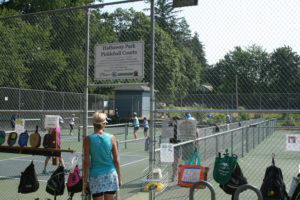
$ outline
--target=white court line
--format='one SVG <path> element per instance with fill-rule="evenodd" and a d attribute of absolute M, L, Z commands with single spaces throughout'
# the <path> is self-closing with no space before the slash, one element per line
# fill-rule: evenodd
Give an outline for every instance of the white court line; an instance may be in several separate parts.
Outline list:
<path fill-rule="evenodd" d="M 27 155 L 29 156 L 24 156 L 16 157 L 5 159 L 0 160 L 0 162 L 3 161 L 5 161 L 19 158 L 29 157 L 33 155 Z"/>
<path fill-rule="evenodd" d="M 11 158 L 3 160 L 0 160 L 1 161 L 9 160 L 22 161 L 30 162 L 33 160 L 22 159 L 21 158 L 23 157 L 18 157 L 14 158 Z M 150 158 L 147 157 L 145 158 L 141 158 L 143 159 L 138 160 L 128 163 L 121 165 L 121 167 L 124 166 L 136 163 Z M 34 160 L 32 161 L 37 162 L 43 163 L 46 161 L 42 160 Z M 140 157 L 142 156 L 132 155 L 122 155 L 125 156 L 131 156 L 136 157 Z M 28 156 L 23 156 L 26 157 L 30 157 Z"/>
<path fill-rule="evenodd" d="M 34 160 L 20 159 L 10 159 L 12 160 L 19 161 L 23 161 L 32 162 L 33 161 L 34 162 L 42 163 L 46 162 L 43 160 Z"/>
<path fill-rule="evenodd" d="M 132 162 L 121 165 L 121 167 L 122 167 L 133 164 L 143 161 L 148 159 L 149 158 L 146 158 L 138 160 Z M 18 179 L 18 180 L 21 178 L 10 178 L 7 176 L 0 176 L 0 178 L 5 178 L 14 179 Z M 40 180 L 40 179 L 37 181 L 46 182 L 48 181 L 46 180 Z M 23 159 L 14 159 L 17 160 L 21 160 Z M 28 161 L 30 160 L 22 160 L 24 161 Z M 37 162 L 42 162 L 40 161 L 34 161 Z"/>
<path fill-rule="evenodd" d="M 18 179 L 19 180 L 21 178 L 11 178 L 8 176 L 0 176 L 0 178 L 5 178 L 14 179 Z M 42 182 L 47 182 L 47 180 L 40 180 L 40 179 L 37 181 Z"/>
<path fill-rule="evenodd" d="M 129 155 L 123 154 L 119 154 L 119 156 L 127 156 L 140 157 L 145 157 L 147 156 L 141 155 Z"/>
<path fill-rule="evenodd" d="M 133 164 L 139 162 L 149 159 L 150 158 L 146 158 L 142 159 L 128 163 L 121 165 L 121 167 L 122 167 Z"/>

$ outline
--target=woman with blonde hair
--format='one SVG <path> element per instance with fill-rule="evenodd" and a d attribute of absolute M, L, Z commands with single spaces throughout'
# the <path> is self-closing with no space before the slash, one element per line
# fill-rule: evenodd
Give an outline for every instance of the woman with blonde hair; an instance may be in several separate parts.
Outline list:
<path fill-rule="evenodd" d="M 105 113 L 95 112 L 93 116 L 94 133 L 91 134 L 85 137 L 84 142 L 84 168 L 83 166 L 84 174 L 84 191 L 87 195 L 90 192 L 94 200 L 99 200 L 104 198 L 104 200 L 113 200 L 114 196 L 121 186 L 122 184 L 121 178 L 120 163 L 118 154 L 116 138 L 112 135 L 104 131 L 107 122 L 106 119 L 107 117 Z"/>

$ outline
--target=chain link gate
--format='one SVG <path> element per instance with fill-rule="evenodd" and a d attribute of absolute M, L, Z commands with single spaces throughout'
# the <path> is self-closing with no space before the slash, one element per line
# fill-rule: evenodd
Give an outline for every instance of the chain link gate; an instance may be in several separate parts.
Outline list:
<path fill-rule="evenodd" d="M 45 114 L 59 114 L 66 120 L 62 127 L 62 149 L 76 149 L 76 155 L 82 155 L 82 136 L 92 132 L 91 123 L 91 114 L 98 109 L 114 116 L 115 104 L 110 102 L 116 101 L 112 91 L 124 84 L 147 83 L 154 82 L 155 96 L 155 111 L 152 115 L 153 139 L 150 146 L 155 149 L 154 160 L 150 159 L 149 167 L 149 152 L 144 151 L 145 140 L 140 130 L 138 140 L 133 140 L 133 130 L 130 124 L 117 127 L 107 127 L 107 131 L 117 135 L 122 157 L 127 162 L 122 165 L 124 185 L 120 191 L 118 198 L 125 199 L 139 195 L 146 199 L 181 199 L 188 198 L 188 188 L 178 187 L 176 180 L 172 182 L 173 167 L 166 163 L 160 163 L 159 141 L 167 141 L 160 137 L 162 131 L 161 120 L 171 120 L 175 115 L 184 118 L 186 113 L 191 113 L 196 120 L 201 135 L 198 139 L 200 155 L 203 164 L 210 167 L 212 173 L 214 159 L 218 151 L 222 151 L 226 148 L 239 155 L 239 162 L 249 183 L 259 187 L 262 181 L 264 171 L 270 164 L 271 153 L 275 152 L 288 189 L 292 178 L 297 173 L 299 160 L 295 151 L 285 151 L 285 140 L 288 135 L 298 135 L 300 125 L 299 106 L 299 53 L 290 47 L 282 45 L 270 53 L 255 45 L 244 48 L 238 46 L 213 65 L 206 60 L 204 48 L 206 44 L 202 42 L 203 35 L 191 32 L 188 23 L 205 28 L 215 27 L 213 23 L 206 27 L 206 20 L 190 19 L 188 14 L 198 14 L 194 9 L 204 7 L 209 10 L 206 3 L 193 7 L 171 9 L 171 1 L 155 1 L 154 7 L 159 8 L 168 8 L 172 11 L 184 10 L 174 15 L 170 12 L 170 18 L 163 18 L 163 9 L 156 9 L 154 48 L 156 54 L 152 55 L 150 31 L 154 31 L 148 12 L 122 9 L 129 2 L 134 6 L 137 2 L 128 1 L 91 6 L 38 13 L 19 16 L 0 18 L 0 69 L 3 73 L 0 84 L 1 129 L 11 131 L 10 118 L 14 112 L 26 120 L 25 124 L 31 132 L 35 125 L 42 127 Z M 145 76 L 143 80 L 105 81 L 93 81 L 94 67 L 94 45 L 99 44 L 134 41 L 145 41 Z M 6 199 L 29 199 L 50 197 L 44 190 L 46 181 L 48 177 L 42 174 L 45 157 L 18 155 L 1 153 L 0 169 L 13 166 L 0 174 L 0 187 L 8 189 L 0 193 Z M 143 189 L 143 170 L 161 166 L 169 175 L 168 187 L 150 197 Z M 16 193 L 20 172 L 34 159 L 41 186 L 37 193 L 25 195 Z M 180 147 L 183 160 L 189 157 L 191 146 L 197 141 L 186 141 L 175 145 L 175 149 Z M 70 137 L 68 121 L 74 113 L 77 127 L 88 128 L 78 134 Z M 89 48 L 86 47 L 86 10 L 90 9 Z M 131 114 L 123 118 L 123 122 L 131 122 L 132 112 L 141 106 L 131 108 Z M 90 87 L 87 94 L 87 84 L 100 84 L 107 85 L 100 88 Z M 216 199 L 227 199 L 222 191 L 216 191 Z M 63 157 L 67 166 L 73 155 L 66 153 Z M 231 122 L 227 127 L 225 113 L 231 114 Z M 154 81 L 151 80 L 151 66 L 155 66 Z M 282 6 L 278 13 L 284 16 L 286 6 Z M 209 182 L 218 188 L 209 173 Z M 256 162 L 262 163 L 260 167 L 254 171 Z M 48 169 L 52 171 L 56 168 L 49 163 Z M 91 77 L 86 84 L 86 72 Z M 240 196 L 253 197 L 246 192 Z M 83 112 L 84 106 L 89 111 L 87 115 Z M 75 195 L 74 199 L 81 199 L 81 195 Z M 108 101 L 108 107 L 104 107 L 104 101 Z M 272 29 L 270 35 L 278 30 Z M 110 8 L 108 12 L 101 9 Z M 60 198 L 65 199 L 66 193 Z M 42 137 L 47 131 L 42 131 Z M 211 18 L 207 15 L 207 22 Z"/>
<path fill-rule="evenodd" d="M 110 87 L 103 89 L 91 88 L 89 94 L 85 93 L 86 78 L 84 69 L 90 69 L 88 73 L 93 74 L 94 45 L 107 43 L 144 40 L 149 43 L 150 38 L 149 31 L 143 30 L 132 30 L 131 33 L 126 33 L 126 27 L 117 25 L 122 21 L 127 23 L 127 19 L 123 19 L 123 11 L 115 7 L 109 12 L 101 11 L 105 6 L 112 7 L 116 5 L 138 2 L 135 0 L 121 2 L 41 12 L 36 14 L 29 14 L 0 18 L 1 34 L 1 46 L 6 48 L 1 49 L 1 69 L 6 73 L 1 82 L 0 92 L 1 96 L 1 129 L 8 132 L 12 129 L 10 125 L 11 115 L 16 114 L 18 118 L 25 119 L 25 127 L 31 134 L 36 125 L 42 128 L 41 132 L 42 139 L 47 130 L 43 130 L 45 115 L 50 114 L 63 116 L 64 122 L 61 126 L 62 130 L 62 148 L 76 150 L 76 154 L 79 158 L 79 165 L 82 170 L 82 137 L 94 130 L 87 125 L 91 124 L 91 115 L 96 111 L 106 112 L 110 116 L 114 117 L 115 108 L 114 96 Z M 8 169 L 2 172 L 1 177 L 3 188 L 9 189 L 0 193 L 6 199 L 19 199 L 52 198 L 45 191 L 46 182 L 49 176 L 43 174 L 45 156 L 17 155 L 2 153 L 1 169 Z M 107 131 L 111 131 L 121 141 L 128 137 L 125 143 L 129 151 L 122 156 L 126 164 L 122 168 L 125 172 L 123 178 L 123 188 L 117 197 L 124 199 L 128 197 L 133 190 L 140 189 L 142 186 L 130 187 L 140 181 L 142 174 L 132 172 L 131 167 L 136 171 L 142 171 L 148 164 L 148 152 L 144 152 L 144 144 L 140 147 L 141 142 L 133 141 L 128 133 L 128 123 L 123 124 L 107 126 Z M 40 187 L 37 192 L 25 195 L 16 193 L 20 174 L 33 159 L 40 183 Z M 145 63 L 146 68 L 144 81 L 149 81 L 150 71 L 149 46 L 147 43 L 145 50 L 146 54 Z M 75 154 L 63 153 L 64 162 L 67 168 Z M 75 113 L 75 128 L 71 136 L 69 121 Z M 143 114 L 145 107 L 137 106 L 132 108 Z M 47 168 L 51 173 L 55 170 L 56 166 L 49 163 Z M 90 48 L 85 48 L 87 32 L 89 36 Z M 139 17 L 139 13 L 123 10 L 134 17 Z M 132 115 L 123 117 L 123 122 L 130 122 Z M 64 195 L 56 198 L 66 199 L 68 194 L 65 190 Z M 144 21 L 149 23 L 148 30 L 150 30 L 150 22 L 144 14 Z M 82 195 L 76 194 L 72 199 L 81 199 Z M 87 22 L 86 17 L 90 17 L 90 26 L 86 26 Z M 125 81 L 123 83 L 140 82 L 140 80 Z M 86 55 L 90 55 L 90 62 L 86 62 Z M 93 81 L 88 84 L 97 84 L 102 83 Z M 79 127 L 88 127 L 82 132 Z M 84 108 L 88 111 L 86 116 L 83 112 Z M 75 133 L 78 126 L 78 135 Z M 134 97 L 128 94 L 130 99 Z M 112 80 L 108 82 L 113 84 Z M 135 153 L 139 155 L 130 155 Z"/>
<path fill-rule="evenodd" d="M 171 9 L 172 1 L 156 1 L 157 14 L 156 21 L 160 28 L 170 36 L 171 40 L 166 39 L 160 43 L 155 55 L 155 62 L 156 120 L 167 120 L 172 121 L 173 116 L 178 116 L 182 119 L 186 119 L 186 114 L 190 113 L 197 121 L 197 127 L 201 133 L 198 139 L 201 164 L 210 168 L 207 181 L 212 184 L 216 191 L 216 199 L 226 200 L 232 197 L 224 193 L 213 179 L 214 160 L 219 152 L 223 153 L 227 148 L 231 154 L 238 154 L 238 161 L 245 176 L 250 184 L 258 188 L 262 185 L 265 169 L 271 165 L 272 153 L 275 153 L 278 165 L 282 170 L 287 192 L 289 190 L 292 178 L 298 174 L 298 166 L 299 160 L 296 152 L 287 150 L 287 137 L 298 135 L 300 126 L 299 83 L 296 79 L 299 74 L 299 50 L 289 42 L 275 38 L 277 33 L 285 29 L 290 30 L 283 21 L 283 17 L 288 16 L 286 10 L 291 10 L 291 15 L 296 16 L 296 11 L 291 7 L 299 6 L 299 2 L 293 1 L 285 8 L 283 0 L 276 4 L 269 2 L 256 2 L 244 1 L 240 4 L 227 1 L 220 2 L 204 1 L 198 1 L 198 6 L 180 8 L 181 12 L 177 14 L 178 9 Z M 178 169 L 169 164 L 167 168 L 170 176 L 176 176 L 169 179 L 168 187 L 162 193 L 156 192 L 156 199 L 188 199 L 188 189 L 178 186 L 177 179 Z M 181 148 L 180 164 L 184 164 L 186 159 L 191 156 L 190 147 L 196 142 L 195 141 L 185 141 L 174 145 L 174 152 Z M 271 37 L 268 45 L 280 41 L 277 46 L 272 49 L 261 46 L 259 41 L 251 37 L 256 34 L 262 37 L 260 30 L 266 30 Z M 197 188 L 194 199 L 210 199 L 209 189 L 202 190 Z M 274 14 L 272 19 L 260 18 L 251 29 L 252 19 L 269 12 Z M 240 194 L 240 199 L 257 199 L 257 196 L 250 191 L 246 191 Z M 277 28 L 268 29 L 252 28 L 264 24 L 274 24 Z M 225 43 L 232 44 L 232 48 L 220 56 L 216 56 L 222 51 Z M 157 167 L 163 167 L 160 161 L 160 151 L 156 150 L 155 158 Z M 227 114 L 232 118 L 227 130 Z M 206 60 L 211 56 L 219 57 L 214 61 Z M 163 9 L 170 11 L 167 19 Z M 295 23 L 294 18 L 289 18 L 289 23 Z M 178 26 L 172 24 L 172 20 L 176 21 Z M 162 37 L 158 32 L 156 28 L 157 37 Z M 242 32 L 233 30 L 238 27 Z M 249 28 L 242 25 L 249 24 Z M 168 138 L 161 141 L 168 142 Z M 265 11 L 259 12 L 262 7 Z M 251 10 L 256 6 L 256 11 Z M 245 38 L 241 42 L 239 38 Z M 292 79 L 288 78 L 293 74 Z M 176 14 L 172 15 L 172 10 Z M 194 32 L 190 31 L 189 26 Z M 226 34 L 227 30 L 230 34 Z"/>

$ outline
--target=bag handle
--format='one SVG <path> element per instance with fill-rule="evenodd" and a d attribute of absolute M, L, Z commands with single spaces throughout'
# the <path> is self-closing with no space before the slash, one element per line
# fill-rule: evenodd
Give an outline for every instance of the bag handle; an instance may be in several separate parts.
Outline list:
<path fill-rule="evenodd" d="M 199 166 L 201 166 L 201 163 L 199 153 L 198 148 L 195 148 L 194 152 L 193 153 L 191 158 L 190 159 L 189 165 L 192 165 L 195 158 L 195 153 L 197 153 L 197 159 L 198 157 L 197 164 Z"/>

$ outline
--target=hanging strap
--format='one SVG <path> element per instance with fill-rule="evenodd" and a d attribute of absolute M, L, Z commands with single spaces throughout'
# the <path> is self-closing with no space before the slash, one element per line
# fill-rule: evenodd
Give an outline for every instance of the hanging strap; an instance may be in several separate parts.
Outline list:
<path fill-rule="evenodd" d="M 189 165 L 192 165 L 195 158 L 195 153 L 197 153 L 197 159 L 198 157 L 197 164 L 199 166 L 201 166 L 200 156 L 199 155 L 198 148 L 195 148 L 194 152 L 193 153 L 191 158 L 190 159 Z"/>

